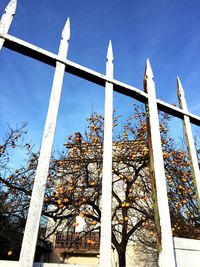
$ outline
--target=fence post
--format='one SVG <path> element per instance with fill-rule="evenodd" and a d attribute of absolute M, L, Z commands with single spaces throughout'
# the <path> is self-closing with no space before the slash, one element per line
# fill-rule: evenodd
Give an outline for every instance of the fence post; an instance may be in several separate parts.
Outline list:
<path fill-rule="evenodd" d="M 192 173 L 194 182 L 196 189 L 197 196 L 199 209 L 200 209 L 200 174 L 198 160 L 196 151 L 195 147 L 194 138 L 193 138 L 191 126 L 190 119 L 187 115 L 184 115 L 183 122 L 184 133 L 186 141 L 188 151 L 190 160 Z M 187 104 L 186 102 L 184 90 L 182 86 L 181 82 L 179 78 L 177 78 L 177 90 L 180 108 L 182 108 L 183 111 L 188 112 Z"/>
<path fill-rule="evenodd" d="M 112 122 L 113 114 L 113 84 L 106 81 L 105 90 L 105 102 L 104 125 L 104 134 L 103 157 L 103 167 L 102 190 L 102 200 L 101 223 L 101 228 L 100 251 L 100 267 L 111 267 L 111 261 L 112 257 L 111 253 L 111 239 L 112 215 L 111 217 L 112 211 L 112 128 L 113 120 Z M 106 74 L 108 78 L 113 78 L 113 58 L 112 45 L 111 40 L 109 43 L 107 55 Z"/>
<path fill-rule="evenodd" d="M 0 33 L 3 34 L 8 33 L 9 29 L 16 11 L 17 1 L 18 0 L 11 0 L 7 6 L 5 10 L 5 12 L 2 16 L 0 23 Z M 0 38 L 0 52 L 2 48 L 5 40 L 2 38 Z"/>
<path fill-rule="evenodd" d="M 57 61 L 54 77 L 47 116 L 44 131 L 43 136 L 35 179 L 32 194 L 26 225 L 24 235 L 20 257 L 19 263 L 21 267 L 32 267 L 33 265 L 37 239 L 40 219 L 41 215 L 44 196 L 51 154 L 54 136 L 57 117 L 58 112 L 63 80 L 65 71 L 65 65 Z M 63 30 L 62 35 L 62 39 L 60 45 L 58 54 L 61 59 L 65 59 L 67 55 L 68 49 L 68 45 L 70 34 L 69 19 L 68 19 Z"/>
<path fill-rule="evenodd" d="M 171 225 L 169 208 L 165 175 L 164 164 L 162 150 L 161 139 L 159 127 L 159 123 L 158 110 L 156 102 L 156 96 L 154 78 L 153 74 L 149 60 L 147 60 L 144 81 L 144 89 L 147 94 L 148 92 L 147 118 L 147 125 L 149 146 L 150 158 L 150 173 L 152 181 L 153 195 L 154 199 L 155 221 L 156 226 L 158 235 L 158 241 L 160 246 L 158 247 L 159 253 L 159 267 L 174 267 L 176 266 L 174 249 L 171 229 Z"/>

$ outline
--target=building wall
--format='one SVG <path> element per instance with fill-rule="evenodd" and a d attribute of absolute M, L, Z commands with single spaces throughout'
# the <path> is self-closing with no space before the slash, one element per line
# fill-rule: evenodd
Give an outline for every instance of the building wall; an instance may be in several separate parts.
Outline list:
<path fill-rule="evenodd" d="M 81 265 L 94 265 L 98 266 L 99 262 L 99 258 L 97 257 L 92 257 L 85 255 L 87 256 L 82 257 L 84 256 L 72 256 L 66 259 L 65 259 L 64 263 L 68 264 Z"/>
<path fill-rule="evenodd" d="M 174 238 L 174 243 L 176 255 L 177 265 L 179 267 L 199 267 L 200 265 L 200 240 L 189 239 L 183 238 Z"/>

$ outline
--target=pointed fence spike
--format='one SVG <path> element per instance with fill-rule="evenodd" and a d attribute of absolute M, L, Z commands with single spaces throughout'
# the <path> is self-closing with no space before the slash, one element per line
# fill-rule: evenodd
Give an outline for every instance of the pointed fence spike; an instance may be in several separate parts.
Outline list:
<path fill-rule="evenodd" d="M 187 110 L 188 110 L 187 107 L 186 101 L 184 100 L 185 98 L 185 94 L 181 81 L 179 77 L 177 77 L 177 93 L 181 109 L 182 107 L 183 109 L 182 105 L 184 102 L 184 109 Z"/>
<path fill-rule="evenodd" d="M 70 34 L 70 19 L 68 18 L 63 28 L 62 34 L 62 38 L 60 43 L 59 52 L 60 53 L 58 53 L 60 57 L 64 59 L 66 58 L 69 44 Z"/>
<path fill-rule="evenodd" d="M 63 28 L 62 34 L 62 38 L 66 40 L 67 41 L 71 40 L 70 39 L 70 19 L 69 16 Z"/>
<path fill-rule="evenodd" d="M 17 4 L 17 0 L 11 0 L 8 4 L 6 8 L 5 9 L 6 13 L 11 13 L 9 14 L 14 15 L 16 11 Z"/>
<path fill-rule="evenodd" d="M 18 0 L 11 0 L 5 9 L 5 12 L 1 18 L 0 23 L 0 36 L 3 34 L 7 34 L 8 32 L 13 19 L 13 17 L 16 11 L 17 1 Z M 4 39 L 0 37 L 0 50 L 2 49 L 4 43 Z"/>
<path fill-rule="evenodd" d="M 177 82 L 178 86 L 180 83 L 181 85 L 182 86 L 179 76 L 177 76 Z"/>
<path fill-rule="evenodd" d="M 182 84 L 179 77 L 177 75 L 177 87 L 178 91 L 180 91 L 181 93 L 185 93 L 184 92 Z M 186 94 L 184 94 L 184 95 L 185 95 Z"/>
<path fill-rule="evenodd" d="M 157 97 L 155 95 L 155 89 L 154 76 L 150 62 L 150 61 L 147 57 L 146 63 L 144 77 L 144 89 L 146 93 L 150 94 L 150 93 L 154 95 L 153 98 Z"/>
<path fill-rule="evenodd" d="M 146 74 L 147 78 L 152 78 L 153 80 L 154 76 L 150 62 L 150 61 L 147 57 L 145 72 L 145 76 Z"/>
<path fill-rule="evenodd" d="M 113 55 L 112 42 L 110 39 L 107 51 L 107 61 L 111 63 L 112 63 L 114 59 Z"/>

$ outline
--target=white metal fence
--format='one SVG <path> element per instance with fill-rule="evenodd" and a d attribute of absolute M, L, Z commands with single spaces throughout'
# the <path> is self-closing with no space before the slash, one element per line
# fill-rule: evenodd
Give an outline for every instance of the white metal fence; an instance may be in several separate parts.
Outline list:
<path fill-rule="evenodd" d="M 200 175 L 197 157 L 194 144 L 191 127 L 191 123 L 200 126 L 200 118 L 192 114 L 188 111 L 183 88 L 179 78 L 177 79 L 178 95 L 180 106 L 179 108 L 157 99 L 156 96 L 153 74 L 149 60 L 147 60 L 144 81 L 144 91 L 129 85 L 123 83 L 113 78 L 113 54 L 111 40 L 108 47 L 106 67 L 106 75 L 101 74 L 78 64 L 67 59 L 67 55 L 70 36 L 70 22 L 68 18 L 63 30 L 58 54 L 52 53 L 8 34 L 9 28 L 12 22 L 16 9 L 17 0 L 11 0 L 6 9 L 1 19 L 0 26 L 0 50 L 4 47 L 55 67 L 55 71 L 49 105 L 42 142 L 39 159 L 30 205 L 22 246 L 19 262 L 13 262 L 1 261 L 0 266 L 9 266 L 32 267 L 34 258 L 42 206 L 53 141 L 62 87 L 63 79 L 65 72 L 70 73 L 99 85 L 105 88 L 105 111 L 103 172 L 102 191 L 102 207 L 101 230 L 100 257 L 100 267 L 111 267 L 111 210 L 112 176 L 112 125 L 113 103 L 113 90 L 126 95 L 146 104 L 148 108 L 149 131 L 151 168 L 153 173 L 157 203 L 158 215 L 160 219 L 160 224 L 159 226 L 161 238 L 161 251 L 159 257 L 159 266 L 165 267 L 188 266 L 183 264 L 179 266 L 179 262 L 176 258 L 176 249 L 179 243 L 184 244 L 184 239 L 180 241 L 173 240 L 171 232 L 171 226 L 168 201 L 160 134 L 159 128 L 158 111 L 159 109 L 183 120 L 185 136 L 187 141 L 188 150 L 191 160 L 191 169 L 192 169 L 198 197 L 200 196 Z M 55 265 L 45 263 L 40 266 L 53 266 Z M 190 242 L 189 250 L 193 249 Z"/>

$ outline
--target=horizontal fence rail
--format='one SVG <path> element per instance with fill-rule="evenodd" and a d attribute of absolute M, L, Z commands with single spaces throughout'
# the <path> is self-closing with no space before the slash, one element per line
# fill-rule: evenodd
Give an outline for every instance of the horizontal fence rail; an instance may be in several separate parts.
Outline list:
<path fill-rule="evenodd" d="M 65 71 L 76 76 L 84 79 L 104 87 L 106 82 L 109 82 L 113 84 L 113 90 L 124 95 L 131 97 L 143 103 L 148 103 L 148 95 L 141 90 L 133 86 L 124 83 L 112 78 L 109 78 L 105 75 L 90 69 L 67 59 L 61 59 L 58 55 L 53 53 L 34 45 L 15 37 L 8 34 L 1 34 L 0 32 L 0 37 L 5 40 L 4 47 L 8 48 L 12 50 L 20 53 L 26 56 L 30 57 L 39 61 L 55 67 L 57 61 L 65 65 Z M 200 117 L 189 112 L 181 109 L 171 104 L 169 104 L 159 99 L 156 99 L 157 105 L 159 110 L 165 112 L 178 118 L 183 119 L 185 115 L 189 117 L 191 122 L 192 123 L 200 127 Z"/>

